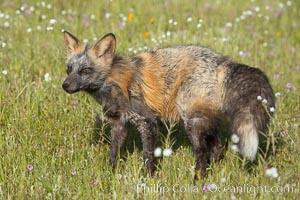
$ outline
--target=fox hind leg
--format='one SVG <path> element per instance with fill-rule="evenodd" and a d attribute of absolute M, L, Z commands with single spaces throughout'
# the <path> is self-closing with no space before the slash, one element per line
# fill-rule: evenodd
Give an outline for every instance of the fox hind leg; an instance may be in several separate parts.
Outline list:
<path fill-rule="evenodd" d="M 218 123 L 218 115 L 215 109 L 205 102 L 201 101 L 197 101 L 197 102 L 193 104 L 184 112 L 182 118 L 183 118 L 185 130 L 193 146 L 193 152 L 194 150 L 196 164 L 195 171 L 195 175 L 194 179 L 198 180 L 199 176 L 198 175 L 200 171 L 200 177 L 205 177 L 207 174 L 207 168 L 210 161 L 210 157 L 212 154 L 213 160 L 218 159 L 220 151 L 221 145 L 220 141 L 218 137 L 217 129 Z"/>
<path fill-rule="evenodd" d="M 221 150 L 221 144 L 219 139 L 218 128 L 220 120 L 219 119 L 219 112 L 217 108 L 211 104 L 209 100 L 204 98 L 198 97 L 197 98 L 187 99 L 184 101 L 178 101 L 177 109 L 178 109 L 180 116 L 184 123 L 184 127 L 187 134 L 193 147 L 195 158 L 196 163 L 194 180 L 197 180 L 201 177 L 205 177 L 207 174 L 207 168 L 210 161 L 211 156 L 213 160 L 218 161 Z"/>
<path fill-rule="evenodd" d="M 202 127 L 204 122 L 203 119 L 199 118 L 190 118 L 185 121 L 185 129 L 188 136 L 191 142 L 193 147 L 193 151 L 195 155 L 196 166 L 195 167 L 195 174 L 194 179 L 198 181 L 198 175 L 199 171 L 201 172 L 201 176 L 206 176 L 206 169 L 208 165 L 208 161 L 207 163 L 208 158 L 207 145 L 205 139 L 205 132 Z"/>
<path fill-rule="evenodd" d="M 223 156 L 224 146 L 221 141 L 218 133 L 218 129 L 210 129 L 212 130 L 206 138 L 206 142 L 208 146 L 210 154 L 210 160 L 211 162 L 215 162 L 219 161 L 222 157 Z"/>

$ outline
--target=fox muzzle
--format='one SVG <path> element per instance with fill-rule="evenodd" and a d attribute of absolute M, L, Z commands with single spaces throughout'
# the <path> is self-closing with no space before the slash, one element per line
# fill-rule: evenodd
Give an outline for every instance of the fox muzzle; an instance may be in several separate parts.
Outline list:
<path fill-rule="evenodd" d="M 62 85 L 62 87 L 66 92 L 71 94 L 80 91 L 81 84 L 81 80 L 80 76 L 74 75 L 69 75 L 66 79 Z"/>

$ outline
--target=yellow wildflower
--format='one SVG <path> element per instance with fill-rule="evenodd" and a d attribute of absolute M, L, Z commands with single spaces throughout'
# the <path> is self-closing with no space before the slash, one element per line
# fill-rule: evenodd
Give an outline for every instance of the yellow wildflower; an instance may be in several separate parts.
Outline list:
<path fill-rule="evenodd" d="M 129 14 L 128 18 L 129 22 L 132 22 L 134 18 L 134 13 L 129 13 Z"/>
<path fill-rule="evenodd" d="M 281 36 L 281 32 L 277 32 L 276 35 L 278 38 Z"/>
<path fill-rule="evenodd" d="M 148 38 L 149 38 L 149 33 L 147 32 L 145 32 L 144 31 L 143 36 L 145 39 Z"/>
<path fill-rule="evenodd" d="M 150 24 L 152 24 L 156 21 L 155 20 L 154 18 L 150 18 L 149 21 Z"/>

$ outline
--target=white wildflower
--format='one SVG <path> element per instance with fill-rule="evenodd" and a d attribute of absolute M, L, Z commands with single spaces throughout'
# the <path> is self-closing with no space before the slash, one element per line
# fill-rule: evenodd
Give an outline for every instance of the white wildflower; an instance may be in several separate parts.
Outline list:
<path fill-rule="evenodd" d="M 52 25 L 56 24 L 57 22 L 57 20 L 55 19 L 50 19 L 49 23 Z"/>
<path fill-rule="evenodd" d="M 154 156 L 157 157 L 161 157 L 162 155 L 162 149 L 159 147 L 157 147 L 154 151 Z"/>
<path fill-rule="evenodd" d="M 237 199 L 235 195 L 233 194 L 231 194 L 230 199 L 232 200 L 236 200 Z"/>
<path fill-rule="evenodd" d="M 251 10 L 246 10 L 248 11 L 244 11 L 243 14 L 246 15 L 250 16 L 254 14 L 253 13 Z"/>
<path fill-rule="evenodd" d="M 232 23 L 231 22 L 227 22 L 225 26 L 228 28 L 231 28 L 232 27 Z"/>
<path fill-rule="evenodd" d="M 121 175 L 123 174 L 117 174 L 117 179 L 120 180 L 121 180 L 123 176 Z"/>
<path fill-rule="evenodd" d="M 239 152 L 238 145 L 234 144 L 231 145 L 231 150 L 236 153 L 237 152 Z"/>
<path fill-rule="evenodd" d="M 105 14 L 105 18 L 108 19 L 110 18 L 111 14 L 107 12 Z"/>
<path fill-rule="evenodd" d="M 49 31 L 53 30 L 53 27 L 49 26 L 45 28 L 47 29 L 45 30 Z"/>
<path fill-rule="evenodd" d="M 266 169 L 265 174 L 266 172 L 266 175 L 270 177 L 277 178 L 278 177 L 278 173 L 277 168 L 273 167 L 272 168 Z"/>
<path fill-rule="evenodd" d="M 218 187 L 218 185 L 214 183 L 213 183 L 209 185 L 209 189 L 211 192 L 211 190 L 215 191 Z"/>
<path fill-rule="evenodd" d="M 280 8 L 284 8 L 284 4 L 280 2 L 279 5 Z"/>
<path fill-rule="evenodd" d="M 190 18 L 189 16 L 187 19 L 187 22 L 191 22 L 192 20 L 191 16 Z"/>
<path fill-rule="evenodd" d="M 172 153 L 172 149 L 168 148 L 169 149 L 164 149 L 163 152 L 163 156 L 166 156 L 167 157 L 171 155 Z"/>
<path fill-rule="evenodd" d="M 270 19 L 270 18 L 267 14 L 265 17 L 265 20 L 269 21 Z"/>
<path fill-rule="evenodd" d="M 240 139 L 238 135 L 237 134 L 233 134 L 231 137 L 231 141 L 234 143 L 238 143 Z"/>
<path fill-rule="evenodd" d="M 270 107 L 270 112 L 275 112 L 275 108 L 274 107 Z"/>
<path fill-rule="evenodd" d="M 8 74 L 8 70 L 3 70 L 2 73 L 3 75 L 7 75 Z"/>
<path fill-rule="evenodd" d="M 263 99 L 262 102 L 262 103 L 267 104 L 268 100 L 267 102 L 267 99 Z"/>
<path fill-rule="evenodd" d="M 9 28 L 10 27 L 10 23 L 7 21 L 5 21 L 3 25 L 5 28 Z"/>
<path fill-rule="evenodd" d="M 93 14 L 91 14 L 90 17 L 91 20 L 93 20 L 97 17 Z"/>
<path fill-rule="evenodd" d="M 51 77 L 50 77 L 49 73 L 46 73 L 44 76 L 44 80 L 47 82 L 51 81 Z"/>
<path fill-rule="evenodd" d="M 259 94 L 257 97 L 258 102 L 259 101 L 263 100 L 262 99 L 262 98 Z"/>

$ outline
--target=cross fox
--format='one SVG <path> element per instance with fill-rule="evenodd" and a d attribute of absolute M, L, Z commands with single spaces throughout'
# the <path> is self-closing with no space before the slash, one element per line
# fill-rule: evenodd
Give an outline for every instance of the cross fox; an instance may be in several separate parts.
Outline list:
<path fill-rule="evenodd" d="M 230 119 L 230 133 L 239 136 L 238 149 L 239 153 L 252 161 L 255 159 L 262 132 L 266 131 L 270 116 L 266 110 L 275 106 L 274 94 L 266 75 L 259 69 L 235 62 L 226 57 L 221 55 L 206 47 L 189 45 L 168 47 L 155 49 L 130 57 L 121 56 L 115 53 L 116 47 L 116 37 L 110 32 L 93 45 L 85 45 L 69 32 L 64 31 L 64 39 L 67 52 L 67 77 L 62 86 L 65 91 L 69 93 L 84 91 L 92 95 L 102 107 L 106 117 L 112 123 L 110 154 L 110 162 L 115 170 L 118 150 L 122 145 L 127 134 L 126 124 L 129 123 L 135 126 L 140 133 L 143 145 L 143 153 L 147 169 L 150 174 L 154 174 L 156 161 L 154 154 L 158 139 L 158 121 L 170 119 L 180 122 L 183 126 L 193 147 L 196 163 L 195 168 L 196 172 L 195 179 L 206 175 L 210 156 L 219 154 L 220 142 L 217 131 L 218 121 L 226 116 Z M 266 108 L 257 99 L 257 95 L 268 101 Z"/>

